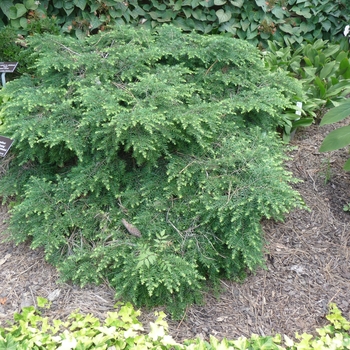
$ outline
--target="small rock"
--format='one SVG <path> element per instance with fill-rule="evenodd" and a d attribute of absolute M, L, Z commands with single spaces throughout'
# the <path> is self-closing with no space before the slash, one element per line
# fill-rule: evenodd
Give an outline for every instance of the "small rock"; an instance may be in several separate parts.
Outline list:
<path fill-rule="evenodd" d="M 342 271 L 341 276 L 346 279 L 350 279 L 350 273 L 348 272 L 343 272 Z"/>
<path fill-rule="evenodd" d="M 221 322 L 225 321 L 227 317 L 225 316 L 220 316 L 222 317 L 218 317 L 216 320 L 217 322 Z"/>
<path fill-rule="evenodd" d="M 7 254 L 1 259 L 0 260 L 0 265 L 4 264 L 11 256 L 11 254 Z"/>
<path fill-rule="evenodd" d="M 299 265 L 294 265 L 289 268 L 293 271 L 294 271 L 299 275 L 305 274 L 305 270 L 303 266 Z"/>
<path fill-rule="evenodd" d="M 347 309 L 349 305 L 350 304 L 346 301 L 344 299 L 341 303 L 342 307 L 345 309 Z M 1 308 L 0 311 L 1 313 Z"/>
<path fill-rule="evenodd" d="M 50 293 L 47 297 L 48 300 L 52 302 L 57 299 L 58 299 L 59 296 L 61 292 L 61 289 L 55 289 L 54 291 Z"/>
<path fill-rule="evenodd" d="M 23 309 L 25 307 L 35 306 L 34 305 L 32 298 L 26 298 L 25 296 L 24 300 L 23 298 L 20 304 L 21 309 Z"/>
<path fill-rule="evenodd" d="M 198 333 L 200 334 L 196 334 L 195 338 L 200 338 L 198 339 L 204 340 L 205 337 L 204 336 L 202 333 Z"/>

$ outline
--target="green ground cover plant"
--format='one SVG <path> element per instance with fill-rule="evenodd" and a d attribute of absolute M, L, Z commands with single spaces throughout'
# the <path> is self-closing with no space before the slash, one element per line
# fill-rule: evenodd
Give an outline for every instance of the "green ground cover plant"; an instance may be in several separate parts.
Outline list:
<path fill-rule="evenodd" d="M 306 333 L 301 334 L 296 333 L 295 339 L 277 334 L 273 336 L 263 336 L 253 335 L 249 338 L 242 337 L 232 340 L 225 339 L 219 340 L 212 336 L 209 341 L 198 339 L 185 340 L 182 344 L 175 341 L 168 333 L 168 325 L 165 319 L 166 315 L 162 312 L 155 314 L 156 320 L 150 323 L 150 332 L 145 332 L 143 325 L 138 319 L 140 311 L 134 309 L 131 304 L 116 304 L 117 311 L 109 312 L 107 317 L 103 322 L 92 315 L 82 315 L 77 312 L 71 314 L 66 321 L 58 320 L 49 321 L 47 317 L 41 316 L 41 311 L 50 306 L 45 299 L 38 297 L 39 310 L 32 307 L 27 307 L 20 313 L 14 315 L 14 321 L 13 325 L 0 329 L 0 350 L 22 350 L 33 349 L 38 350 L 69 349 L 102 349 L 152 349 L 223 350 L 263 350 L 299 350 L 350 349 L 350 337 L 349 332 L 350 324 L 343 316 L 335 304 L 329 304 L 329 312 L 326 317 L 329 323 L 322 328 L 318 329 L 315 337 Z"/>
<path fill-rule="evenodd" d="M 275 131 L 278 125 L 283 125 L 282 109 L 291 107 L 301 88 L 297 81 L 280 71 L 272 72 L 265 68 L 258 50 L 247 42 L 223 36 L 205 36 L 194 33 L 186 34 L 167 24 L 154 32 L 125 26 L 79 41 L 73 38 L 48 35 L 31 37 L 28 43 L 34 51 L 35 73 L 9 82 L 0 94 L 6 102 L 0 107 L 1 133 L 15 140 L 12 151 L 15 156 L 8 173 L 0 180 L 0 191 L 4 201 L 12 202 L 11 237 L 18 243 L 30 239 L 32 248 L 44 247 L 47 260 L 58 267 L 62 278 L 81 285 L 108 280 L 118 294 L 138 305 L 167 305 L 173 316 L 178 318 L 188 303 L 197 302 L 208 281 L 215 285 L 219 278 L 243 279 L 247 271 L 263 265 L 264 243 L 260 222 L 262 218 L 283 219 L 284 214 L 296 207 L 304 207 L 300 195 L 289 186 L 295 179 L 283 168 L 284 146 Z"/>

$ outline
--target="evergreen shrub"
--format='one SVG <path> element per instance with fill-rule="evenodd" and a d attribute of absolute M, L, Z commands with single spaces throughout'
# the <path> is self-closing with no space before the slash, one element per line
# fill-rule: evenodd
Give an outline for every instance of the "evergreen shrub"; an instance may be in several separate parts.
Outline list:
<path fill-rule="evenodd" d="M 304 206 L 300 197 L 289 185 L 296 181 L 283 167 L 284 147 L 275 131 L 277 126 L 283 123 L 282 110 L 291 106 L 293 97 L 301 90 L 299 83 L 280 71 L 272 73 L 264 67 L 258 50 L 244 41 L 223 36 L 206 36 L 193 33 L 186 34 L 171 26 L 162 26 L 155 32 L 123 26 L 88 38 L 84 41 L 46 34 L 30 38 L 29 43 L 37 55 L 35 75 L 21 77 L 7 84 L 0 94 L 8 101 L 1 108 L 3 134 L 16 140 L 11 152 L 16 155 L 7 174 L 0 180 L 0 191 L 4 201 L 16 199 L 10 225 L 12 236 L 17 244 L 30 238 L 32 247 L 44 247 L 47 259 L 59 268 L 63 278 L 82 285 L 108 280 L 118 294 L 138 305 L 167 304 L 174 316 L 178 316 L 187 304 L 200 300 L 200 293 L 207 281 L 216 282 L 221 278 L 243 278 L 246 272 L 263 264 L 263 236 L 260 222 L 262 218 L 283 219 L 283 215 L 294 208 Z"/>

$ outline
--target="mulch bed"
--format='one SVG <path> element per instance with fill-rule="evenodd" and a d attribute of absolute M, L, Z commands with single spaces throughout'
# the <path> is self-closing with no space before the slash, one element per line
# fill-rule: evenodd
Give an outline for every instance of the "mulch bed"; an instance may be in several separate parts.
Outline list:
<path fill-rule="evenodd" d="M 314 334 L 316 328 L 326 324 L 325 316 L 330 302 L 336 303 L 346 317 L 350 320 L 350 213 L 344 211 L 342 207 L 350 201 L 350 175 L 341 169 L 349 153 L 345 150 L 319 154 L 318 149 L 324 137 L 335 125 L 320 128 L 314 125 L 306 129 L 299 131 L 291 144 L 296 148 L 289 152 L 291 159 L 285 165 L 302 181 L 294 186 L 300 193 L 311 211 L 297 210 L 289 214 L 284 222 L 264 221 L 263 225 L 267 243 L 266 248 L 266 269 L 261 269 L 250 275 L 244 283 L 222 281 L 222 292 L 219 297 L 209 293 L 205 295 L 205 304 L 190 306 L 181 321 L 168 320 L 171 334 L 178 341 L 196 336 L 207 338 L 211 335 L 221 338 L 249 337 L 253 333 L 261 335 L 273 335 L 280 332 L 293 338 L 296 331 Z M 40 296 L 52 299 L 52 308 L 45 313 L 47 317 L 64 319 L 73 311 L 79 309 L 81 313 L 91 313 L 102 319 L 106 316 L 107 311 L 112 311 L 115 303 L 113 290 L 107 284 L 100 286 L 90 286 L 82 289 L 73 285 L 60 283 L 57 271 L 44 261 L 44 253 L 42 249 L 31 250 L 28 243 L 16 246 L 11 242 L 0 243 L 0 325 L 4 326 L 13 319 L 14 312 L 20 311 L 22 307 L 35 304 L 36 297 Z M 1 221 L 8 219 L 7 207 L 2 206 L 0 210 L 0 232 L 5 232 L 6 224 Z M 154 310 L 143 310 L 141 320 L 146 324 L 155 319 Z M 0 171 L 6 167 L 4 160 L 0 160 Z"/>

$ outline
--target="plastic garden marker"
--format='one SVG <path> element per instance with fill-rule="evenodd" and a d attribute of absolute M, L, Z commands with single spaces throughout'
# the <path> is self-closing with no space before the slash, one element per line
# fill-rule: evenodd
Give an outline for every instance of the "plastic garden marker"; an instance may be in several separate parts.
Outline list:
<path fill-rule="evenodd" d="M 13 142 L 13 140 L 2 136 L 0 136 L 0 157 L 5 157 Z"/>

